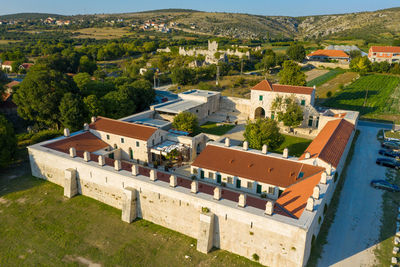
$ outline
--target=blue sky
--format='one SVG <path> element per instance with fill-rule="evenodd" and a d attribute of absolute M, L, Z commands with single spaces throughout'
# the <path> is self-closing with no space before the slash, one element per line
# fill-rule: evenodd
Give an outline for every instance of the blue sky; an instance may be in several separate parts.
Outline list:
<path fill-rule="evenodd" d="M 6 14 L 28 12 L 54 13 L 67 15 L 82 14 L 131 12 L 169 8 L 185 8 L 206 11 L 245 13 L 264 15 L 281 15 L 296 16 L 343 13 L 363 11 L 372 11 L 385 8 L 400 6 L 400 0 L 383 0 L 379 1 L 375 0 L 305 0 L 194 0 L 132 0 L 10 0 L 0 0 L 0 14 Z"/>

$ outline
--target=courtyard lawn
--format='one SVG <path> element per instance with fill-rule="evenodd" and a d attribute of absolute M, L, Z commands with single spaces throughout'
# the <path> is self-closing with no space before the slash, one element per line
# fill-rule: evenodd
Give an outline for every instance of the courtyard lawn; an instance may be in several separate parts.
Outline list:
<path fill-rule="evenodd" d="M 287 148 L 289 149 L 289 155 L 292 156 L 298 157 L 302 155 L 308 146 L 312 141 L 312 140 L 307 139 L 293 136 L 289 135 L 283 135 L 285 139 L 284 141 L 279 148 L 276 149 L 271 151 L 272 152 L 278 153 L 282 154 L 284 149 Z"/>
<path fill-rule="evenodd" d="M 336 76 L 345 72 L 345 70 L 341 69 L 337 68 L 339 69 L 334 69 L 308 82 L 307 81 L 307 86 L 309 86 L 311 87 L 315 85 L 315 86 L 319 86 L 336 77 Z"/>
<path fill-rule="evenodd" d="M 326 100 L 323 104 L 328 107 L 343 109 L 355 110 L 360 112 L 362 118 L 400 121 L 400 77 L 388 75 L 370 74 L 372 75 L 363 76 L 358 79 L 333 96 L 332 98 Z"/>
<path fill-rule="evenodd" d="M 206 255 L 196 251 L 196 240 L 144 220 L 138 220 L 129 225 L 121 221 L 121 211 L 84 196 L 79 195 L 71 199 L 63 198 L 63 187 L 26 175 L 15 179 L 11 176 L 5 177 L 0 174 L 0 266 L 87 266 L 89 262 L 101 264 L 103 266 L 259 266 L 259 264 L 222 250 L 215 250 Z"/>
<path fill-rule="evenodd" d="M 227 124 L 217 126 L 217 123 L 208 121 L 204 124 L 200 126 L 200 132 L 221 136 L 225 134 L 236 126 L 237 125 Z"/>

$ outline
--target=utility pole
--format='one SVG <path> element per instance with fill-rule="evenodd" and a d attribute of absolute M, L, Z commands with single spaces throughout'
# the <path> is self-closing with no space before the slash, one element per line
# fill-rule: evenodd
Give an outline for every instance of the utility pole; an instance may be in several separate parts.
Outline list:
<path fill-rule="evenodd" d="M 219 74 L 220 76 L 219 69 L 220 67 L 217 65 L 216 81 L 216 83 L 217 87 L 219 84 Z"/>
<path fill-rule="evenodd" d="M 156 88 L 156 71 L 153 76 L 154 82 L 153 88 Z"/>
<path fill-rule="evenodd" d="M 241 60 L 241 75 L 243 75 L 243 57 Z"/>

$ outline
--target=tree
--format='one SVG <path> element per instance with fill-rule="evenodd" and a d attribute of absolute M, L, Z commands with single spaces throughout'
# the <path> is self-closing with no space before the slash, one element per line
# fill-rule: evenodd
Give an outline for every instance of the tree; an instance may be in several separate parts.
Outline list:
<path fill-rule="evenodd" d="M 301 67 L 295 62 L 290 60 L 283 62 L 283 69 L 279 72 L 280 80 L 280 84 L 292 85 L 303 86 L 306 84 L 306 75 L 301 71 Z"/>
<path fill-rule="evenodd" d="M 103 103 L 96 95 L 89 95 L 83 99 L 83 101 L 86 107 L 87 112 L 89 117 L 98 116 L 103 116 L 105 115 L 105 111 Z"/>
<path fill-rule="evenodd" d="M 283 121 L 284 125 L 290 127 L 290 128 L 297 127 L 302 123 L 303 119 L 303 111 L 299 104 L 297 103 L 295 98 L 288 98 L 286 99 L 285 100 L 285 111 L 283 112 L 278 113 L 278 120 Z"/>
<path fill-rule="evenodd" d="M 290 59 L 298 62 L 302 62 L 305 58 L 306 54 L 305 50 L 303 46 L 298 44 L 293 44 L 295 45 L 291 45 L 287 50 L 286 53 Z"/>
<path fill-rule="evenodd" d="M 350 64 L 350 68 L 355 71 L 359 73 L 361 74 L 359 75 L 364 75 L 371 70 L 371 63 L 366 55 L 363 57 L 358 57 L 351 60 Z"/>
<path fill-rule="evenodd" d="M 121 88 L 117 91 L 112 91 L 106 94 L 102 99 L 104 103 L 106 113 L 107 117 L 113 118 L 115 119 L 127 116 L 135 113 L 136 109 L 135 103 L 133 99 L 131 98 L 129 88 Z"/>
<path fill-rule="evenodd" d="M 192 84 L 194 83 L 195 73 L 192 69 L 181 67 L 179 67 L 172 70 L 171 77 L 173 83 L 183 85 Z"/>
<path fill-rule="evenodd" d="M 14 157 L 17 149 L 17 140 L 15 136 L 13 127 L 11 123 L 2 115 L 0 113 L 0 168 L 3 168 L 7 166 L 11 161 Z"/>
<path fill-rule="evenodd" d="M 188 132 L 191 133 L 195 132 L 196 129 L 197 131 L 198 125 L 198 119 L 196 115 L 189 112 L 182 112 L 180 113 L 174 117 L 172 125 L 175 129 Z"/>
<path fill-rule="evenodd" d="M 66 93 L 63 97 L 60 102 L 59 108 L 60 112 L 60 120 L 62 124 L 65 128 L 69 128 L 72 132 L 82 128 L 84 122 L 87 118 L 85 107 L 82 100 L 81 100 L 80 96 L 70 93 Z"/>
<path fill-rule="evenodd" d="M 129 97 L 132 101 L 134 101 L 136 108 L 136 112 L 139 112 L 144 110 L 147 109 L 154 100 L 155 96 L 155 91 L 152 87 L 152 85 L 149 81 L 143 80 L 137 80 L 132 83 L 126 84 L 123 85 L 118 88 L 120 89 L 124 89 L 128 93 Z"/>
<path fill-rule="evenodd" d="M 31 70 L 20 84 L 19 88 L 13 98 L 18 107 L 18 113 L 23 119 L 32 121 L 43 125 L 52 127 L 56 126 L 58 128 L 60 125 L 60 114 L 59 105 L 61 100 L 65 93 L 69 92 L 76 93 L 78 90 L 75 84 L 71 78 L 55 70 L 42 70 Z"/>
<path fill-rule="evenodd" d="M 79 64 L 79 72 L 86 72 L 92 75 L 97 68 L 97 63 L 91 60 L 86 56 L 82 56 L 80 59 Z"/>
<path fill-rule="evenodd" d="M 244 134 L 245 140 L 249 143 L 249 147 L 256 149 L 261 150 L 263 145 L 266 144 L 269 148 L 274 149 L 280 146 L 284 140 L 284 137 L 280 134 L 278 125 L 276 121 L 266 118 L 268 119 L 257 119 L 255 122 L 248 120 L 246 125 Z"/>

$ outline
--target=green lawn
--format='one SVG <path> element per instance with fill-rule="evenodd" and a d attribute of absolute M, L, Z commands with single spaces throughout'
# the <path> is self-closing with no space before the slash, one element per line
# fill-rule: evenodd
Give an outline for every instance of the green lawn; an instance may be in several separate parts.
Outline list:
<path fill-rule="evenodd" d="M 0 176 L 0 266 L 87 266 L 81 262 L 86 259 L 104 266 L 259 266 L 259 264 L 222 250 L 216 250 L 206 255 L 196 251 L 196 240 L 144 220 L 138 220 L 131 224 L 121 222 L 121 211 L 84 196 L 79 195 L 71 199 L 63 198 L 63 189 L 55 184 L 34 178 L 28 175 L 12 179 Z"/>
<path fill-rule="evenodd" d="M 278 148 L 270 152 L 280 153 L 281 155 L 285 147 L 289 149 L 289 155 L 292 156 L 298 157 L 302 155 L 305 150 L 312 141 L 312 140 L 302 138 L 288 135 L 284 135 L 285 139 L 281 146 Z"/>
<path fill-rule="evenodd" d="M 393 193 L 385 191 L 383 194 L 383 200 L 382 205 L 383 215 L 381 221 L 382 225 L 381 225 L 379 241 L 380 240 L 379 246 L 374 251 L 376 256 L 379 263 L 378 266 L 390 266 L 391 264 L 392 252 L 394 244 L 393 242 L 396 230 L 396 220 L 398 213 L 398 209 L 400 202 L 400 197 L 399 193 Z M 400 186 L 400 172 L 391 169 L 387 169 L 386 176 L 387 180 Z"/>
<path fill-rule="evenodd" d="M 370 74 L 372 75 L 362 76 L 354 82 L 340 91 L 331 98 L 325 101 L 323 105 L 330 107 L 344 109 L 355 110 L 359 111 L 364 118 L 377 119 L 385 119 L 397 121 L 400 117 L 400 78 L 395 76 L 374 74 Z"/>
<path fill-rule="evenodd" d="M 217 126 L 218 125 L 214 122 L 211 122 L 209 121 L 204 124 L 200 126 L 200 132 L 216 135 L 220 135 L 219 136 L 226 134 L 229 131 L 235 127 L 235 125 L 228 124 Z"/>
<path fill-rule="evenodd" d="M 398 131 L 393 132 L 389 130 L 390 131 L 385 131 L 385 136 L 389 138 L 395 138 L 400 139 L 400 132 Z"/>
<path fill-rule="evenodd" d="M 315 85 L 315 86 L 319 86 L 336 77 L 336 76 L 345 72 L 345 70 L 341 69 L 333 69 L 326 73 L 308 82 L 307 81 L 307 86 L 309 86 L 311 87 Z"/>

